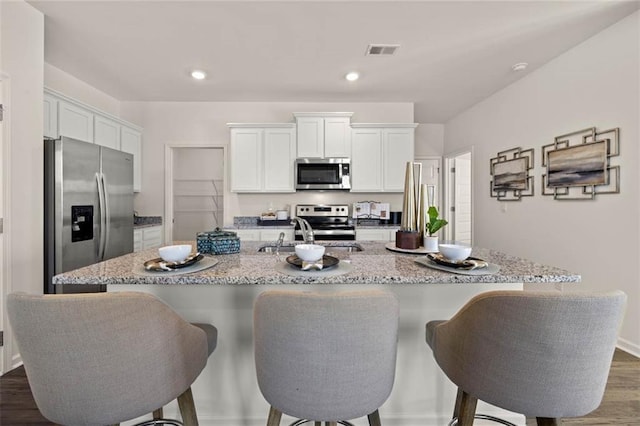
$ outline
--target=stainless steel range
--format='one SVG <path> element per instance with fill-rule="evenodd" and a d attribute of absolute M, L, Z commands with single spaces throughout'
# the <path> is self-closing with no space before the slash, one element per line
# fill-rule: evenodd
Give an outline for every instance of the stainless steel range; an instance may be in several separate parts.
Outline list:
<path fill-rule="evenodd" d="M 307 220 L 313 229 L 314 236 L 316 241 L 327 240 L 355 240 L 355 226 L 349 221 L 349 205 L 296 205 L 296 216 Z M 295 228 L 295 240 L 302 241 L 303 237 L 302 232 L 298 223 Z"/>

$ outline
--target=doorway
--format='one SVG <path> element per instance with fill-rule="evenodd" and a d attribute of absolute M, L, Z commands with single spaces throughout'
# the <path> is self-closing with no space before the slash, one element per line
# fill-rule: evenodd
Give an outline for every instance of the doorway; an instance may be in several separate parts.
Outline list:
<path fill-rule="evenodd" d="M 183 145 L 167 146 L 167 168 L 165 204 L 165 241 L 194 241 L 198 232 L 213 230 L 217 227 L 222 227 L 224 215 L 224 202 L 225 148 L 221 146 Z"/>
<path fill-rule="evenodd" d="M 450 224 L 446 228 L 446 239 L 460 243 L 472 245 L 473 241 L 472 231 L 473 227 L 472 166 L 472 149 L 459 152 L 448 155 L 445 159 L 445 189 L 444 216 Z"/>

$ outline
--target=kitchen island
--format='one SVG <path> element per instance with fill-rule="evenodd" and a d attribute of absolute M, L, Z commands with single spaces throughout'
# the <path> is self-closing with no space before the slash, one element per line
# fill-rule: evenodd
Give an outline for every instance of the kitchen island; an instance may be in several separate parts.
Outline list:
<path fill-rule="evenodd" d="M 400 325 L 395 386 L 390 398 L 380 409 L 383 424 L 390 426 L 445 425 L 451 417 L 456 389 L 437 366 L 425 341 L 425 323 L 434 319 L 447 319 L 475 294 L 500 289 L 534 290 L 541 283 L 575 283 L 580 281 L 579 275 L 491 250 L 474 248 L 472 255 L 500 266 L 500 271 L 493 275 L 465 276 L 428 268 L 414 261 L 422 256 L 392 252 L 379 242 L 356 242 L 360 251 L 350 251 L 344 247 L 332 247 L 345 242 L 326 242 L 328 255 L 334 256 L 348 267 L 345 275 L 324 276 L 320 273 L 290 275 L 278 272 L 291 252 L 263 253 L 258 249 L 271 244 L 263 242 L 242 242 L 240 253 L 206 258 L 218 263 L 209 269 L 191 274 L 168 275 L 161 272 L 152 274 L 144 271 L 143 263 L 158 256 L 155 250 L 134 253 L 56 276 L 53 281 L 58 284 L 106 284 L 109 291 L 143 291 L 157 295 L 189 321 L 211 323 L 219 329 L 219 342 L 205 369 L 192 387 L 201 425 L 232 426 L 265 425 L 268 406 L 260 394 L 255 376 L 252 339 L 252 310 L 254 298 L 262 291 L 273 288 L 282 288 L 318 291 L 340 291 L 382 288 L 394 292 L 400 300 Z M 479 403 L 478 412 L 500 416 L 517 424 L 525 424 L 522 416 Z M 165 408 L 166 415 L 177 416 L 177 407 L 173 404 Z M 364 418 L 352 421 L 357 426 L 368 424 Z M 282 425 L 291 423 L 294 419 L 284 417 Z"/>

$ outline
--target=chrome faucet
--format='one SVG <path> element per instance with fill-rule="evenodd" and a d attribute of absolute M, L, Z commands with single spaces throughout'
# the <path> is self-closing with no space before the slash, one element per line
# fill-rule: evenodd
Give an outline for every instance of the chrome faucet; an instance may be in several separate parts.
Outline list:
<path fill-rule="evenodd" d="M 295 225 L 297 221 L 300 228 L 304 242 L 308 244 L 314 244 L 314 237 L 313 230 L 311 226 L 307 220 L 299 217 L 293 217 L 290 225 Z"/>

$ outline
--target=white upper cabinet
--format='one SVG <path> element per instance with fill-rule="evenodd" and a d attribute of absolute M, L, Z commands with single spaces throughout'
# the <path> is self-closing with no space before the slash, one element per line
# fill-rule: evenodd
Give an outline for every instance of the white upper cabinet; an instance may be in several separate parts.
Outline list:
<path fill-rule="evenodd" d="M 265 192 L 294 192 L 294 166 L 296 147 L 295 128 L 265 128 L 264 133 L 264 184 L 263 188 Z"/>
<path fill-rule="evenodd" d="M 59 122 L 59 135 L 68 137 L 88 142 L 94 142 L 94 137 L 93 127 L 94 121 L 94 116 L 92 112 L 80 106 L 61 100 L 58 102 L 59 108 L 58 112 Z"/>
<path fill-rule="evenodd" d="M 296 119 L 297 129 L 297 158 L 318 158 L 349 157 L 351 150 L 351 134 L 350 123 L 353 113 L 349 112 L 338 112 L 334 113 L 293 113 Z"/>
<path fill-rule="evenodd" d="M 43 125 L 43 134 L 45 138 L 58 139 L 58 100 L 54 97 L 50 95 L 45 93 L 44 95 L 43 112 L 43 116 L 44 120 Z"/>
<path fill-rule="evenodd" d="M 103 146 L 118 150 L 120 150 L 121 126 L 116 122 L 106 117 L 96 115 L 94 118 L 94 143 Z"/>
<path fill-rule="evenodd" d="M 297 138 L 298 142 L 297 149 L 297 158 L 324 158 L 324 121 L 322 118 L 314 117 L 301 117 L 296 119 L 297 123 Z"/>
<path fill-rule="evenodd" d="M 416 124 L 359 124 L 352 124 L 351 178 L 352 182 L 352 192 L 402 192 L 404 188 L 404 175 L 407 162 L 412 162 L 414 158 L 414 135 Z"/>
<path fill-rule="evenodd" d="M 91 107 L 50 89 L 45 89 L 44 96 L 43 112 L 44 118 L 43 137 L 55 139 L 64 136 L 96 144 L 129 153 L 133 155 L 134 192 L 141 192 L 141 177 L 142 129 L 132 124 Z"/>
<path fill-rule="evenodd" d="M 230 173 L 231 191 L 236 192 L 260 192 L 262 188 L 262 169 L 263 165 L 262 156 L 262 139 L 263 129 L 259 128 L 231 128 L 230 155 Z"/>
<path fill-rule="evenodd" d="M 290 123 L 284 124 L 275 124 L 227 123 L 231 129 L 230 152 L 230 187 L 232 192 L 245 192 L 249 193 L 268 192 L 295 192 L 294 181 L 294 165 L 296 150 L 295 125 Z"/>
<path fill-rule="evenodd" d="M 382 130 L 377 128 L 353 128 L 352 133 L 351 172 L 351 192 L 376 192 L 381 191 L 382 185 L 382 175 L 381 171 L 382 163 L 381 153 L 382 145 Z"/>
<path fill-rule="evenodd" d="M 133 155 L 133 172 L 134 177 L 133 188 L 134 192 L 141 192 L 141 171 L 142 141 L 142 133 L 134 129 L 123 126 L 121 126 L 119 138 L 120 142 L 120 150 L 129 153 Z"/>
<path fill-rule="evenodd" d="M 406 163 L 414 161 L 414 127 L 410 128 L 384 128 L 382 131 L 382 161 L 383 191 L 388 192 L 403 192 L 404 190 Z"/>

